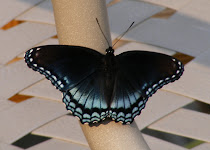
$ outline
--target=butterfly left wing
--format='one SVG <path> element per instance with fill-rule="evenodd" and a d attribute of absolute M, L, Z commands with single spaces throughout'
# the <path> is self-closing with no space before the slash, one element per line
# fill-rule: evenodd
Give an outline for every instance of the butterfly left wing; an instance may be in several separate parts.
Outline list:
<path fill-rule="evenodd" d="M 71 111 L 73 115 L 79 117 L 82 123 L 97 122 L 104 119 L 107 115 L 107 109 L 108 107 L 104 97 L 103 90 L 103 82 L 104 78 L 103 74 L 100 69 L 101 67 L 101 62 L 104 56 L 98 52 L 94 50 L 84 47 L 77 46 L 57 45 L 47 45 L 33 48 L 27 51 L 25 55 L 25 60 L 28 66 L 34 70 L 39 72 L 45 76 L 52 84 L 64 94 L 63 98 L 63 102 L 66 104 L 66 108 Z"/>
<path fill-rule="evenodd" d="M 111 111 L 110 112 L 110 116 L 117 122 L 121 121 L 125 124 L 130 123 L 134 120 L 135 116 L 140 115 L 141 111 L 145 106 L 148 99 L 153 94 L 160 88 L 164 85 L 179 79 L 183 72 L 184 71 L 182 63 L 178 60 L 170 56 L 158 53 L 142 51 L 129 51 L 116 56 L 116 59 L 118 71 L 116 75 L 116 79 L 113 94 L 113 98 L 110 107 Z"/>
<path fill-rule="evenodd" d="M 28 66 L 34 70 L 44 75 L 47 79 L 51 81 L 54 86 L 58 89 L 63 92 L 73 87 L 79 82 L 92 73 L 97 69 L 100 64 L 101 60 L 104 55 L 103 55 L 96 51 L 85 47 L 76 46 L 58 45 L 45 45 L 47 46 L 42 46 L 33 48 L 27 51 L 25 55 L 25 60 Z"/>
<path fill-rule="evenodd" d="M 63 101 L 66 105 L 67 110 L 70 110 L 74 116 L 76 116 L 80 119 L 81 123 L 90 123 L 99 122 L 105 119 L 108 115 L 108 106 L 105 100 L 104 89 L 103 90 L 104 84 L 104 77 L 101 71 L 95 72 L 90 75 L 81 82 L 71 89 L 63 93 Z"/>

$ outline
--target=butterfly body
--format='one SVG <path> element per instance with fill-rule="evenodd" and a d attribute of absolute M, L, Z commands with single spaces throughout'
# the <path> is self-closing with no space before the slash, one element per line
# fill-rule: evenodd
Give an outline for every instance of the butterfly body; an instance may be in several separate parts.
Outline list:
<path fill-rule="evenodd" d="M 112 98 L 113 90 L 113 89 L 115 81 L 115 78 L 117 70 L 117 66 L 116 62 L 117 63 L 114 55 L 114 51 L 110 46 L 106 51 L 106 55 L 104 55 L 103 64 L 101 67 L 103 68 L 103 73 L 101 73 L 105 76 L 104 79 L 104 90 L 103 88 L 104 92 L 105 98 L 109 106 Z"/>
<path fill-rule="evenodd" d="M 25 60 L 28 66 L 34 70 L 39 72 L 52 82 L 53 85 L 63 93 L 63 101 L 66 105 L 66 108 L 71 111 L 73 115 L 78 117 L 82 123 L 92 123 L 101 121 L 108 117 L 109 117 L 118 122 L 127 123 L 131 123 L 137 115 L 139 115 L 146 104 L 148 98 L 164 85 L 179 79 L 183 72 L 183 67 L 182 63 L 173 57 L 158 53 L 142 51 L 133 51 L 125 52 L 115 56 L 114 51 L 110 46 L 106 51 L 106 56 L 92 49 L 78 46 L 56 45 L 48 45 L 46 46 L 37 47 L 27 51 L 25 56 Z"/>

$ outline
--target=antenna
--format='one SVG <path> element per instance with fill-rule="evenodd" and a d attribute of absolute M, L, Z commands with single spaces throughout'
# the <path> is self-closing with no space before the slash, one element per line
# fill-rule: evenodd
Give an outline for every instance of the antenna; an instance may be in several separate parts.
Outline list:
<path fill-rule="evenodd" d="M 127 32 L 128 32 L 135 22 L 132 22 L 132 23 L 124 33 L 116 38 L 117 39 L 118 39 L 113 45 L 112 47 L 114 47 Z M 109 44 L 109 43 L 105 35 L 102 30 L 98 20 L 96 17 L 97 25 L 98 23 L 99 28 L 101 31 L 109 47 L 111 47 Z"/>
<path fill-rule="evenodd" d="M 97 25 L 98 23 L 99 28 L 101 31 L 109 47 L 110 47 L 109 43 L 105 35 L 102 30 L 98 20 L 96 17 Z"/>
<path fill-rule="evenodd" d="M 117 44 L 124 35 L 128 32 L 135 22 L 132 22 L 132 23 L 124 33 L 116 38 L 117 39 L 118 39 L 113 45 L 113 47 Z"/>

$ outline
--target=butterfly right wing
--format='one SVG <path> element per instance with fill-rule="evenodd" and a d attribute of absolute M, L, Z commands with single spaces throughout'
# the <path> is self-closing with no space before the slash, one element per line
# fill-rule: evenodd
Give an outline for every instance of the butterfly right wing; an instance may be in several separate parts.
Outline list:
<path fill-rule="evenodd" d="M 153 52 L 139 51 L 129 51 L 116 56 L 116 58 L 118 65 L 117 67 L 118 69 L 114 86 L 112 101 L 110 105 L 110 116 L 117 122 L 123 122 L 124 124 L 132 122 L 136 116 L 140 114 L 142 109 L 144 108 L 149 97 L 153 95 L 155 92 L 163 86 L 169 83 L 179 79 L 182 74 L 184 70 L 183 64 L 178 60 L 170 56 L 163 54 Z"/>
<path fill-rule="evenodd" d="M 33 48 L 27 51 L 25 55 L 25 60 L 28 66 L 34 70 L 39 72 L 45 76 L 53 85 L 63 93 L 63 101 L 66 105 L 66 108 L 71 111 L 73 115 L 79 117 L 82 123 L 97 122 L 104 119 L 108 114 L 106 113 L 108 107 L 104 97 L 103 90 L 103 82 L 104 78 L 103 74 L 100 69 L 101 65 L 101 61 L 104 56 L 98 52 L 88 48 L 76 46 L 58 45 L 47 45 Z"/>

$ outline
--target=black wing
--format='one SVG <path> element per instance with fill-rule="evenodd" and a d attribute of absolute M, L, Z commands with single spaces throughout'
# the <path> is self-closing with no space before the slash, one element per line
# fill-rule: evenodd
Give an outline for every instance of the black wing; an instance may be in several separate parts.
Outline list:
<path fill-rule="evenodd" d="M 129 51 L 116 56 L 116 58 L 118 65 L 118 70 L 114 87 L 113 96 L 112 102 L 110 108 L 111 108 L 110 115 L 116 122 L 130 123 L 133 121 L 134 117 L 140 114 L 142 109 L 144 108 L 149 97 L 153 94 L 164 85 L 179 79 L 182 74 L 184 70 L 182 63 L 178 60 L 170 56 L 158 53 L 142 51 Z"/>
<path fill-rule="evenodd" d="M 71 111 L 73 115 L 79 117 L 82 123 L 97 122 L 104 119 L 108 114 L 107 108 L 108 108 L 107 104 L 104 97 L 103 90 L 103 74 L 100 69 L 102 59 L 105 56 L 94 50 L 84 47 L 75 46 L 57 45 L 48 45 L 46 46 L 36 47 L 31 49 L 26 52 L 25 56 L 25 60 L 28 66 L 34 70 L 39 72 L 44 75 L 47 79 L 51 81 L 53 85 L 63 93 L 63 101 L 66 105 L 66 108 Z"/>

